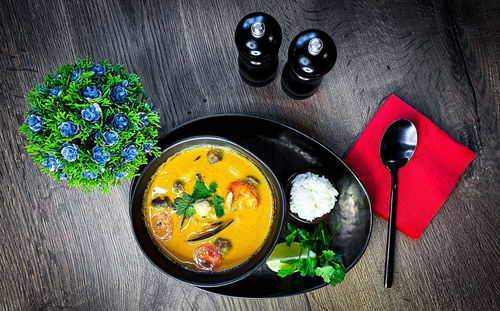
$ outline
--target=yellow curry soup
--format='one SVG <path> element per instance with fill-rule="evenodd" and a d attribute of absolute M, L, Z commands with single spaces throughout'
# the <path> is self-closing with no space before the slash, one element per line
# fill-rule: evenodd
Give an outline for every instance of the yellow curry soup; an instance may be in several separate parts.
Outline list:
<path fill-rule="evenodd" d="M 252 162 L 232 149 L 205 145 L 192 147 L 174 155 L 157 170 L 150 183 L 144 199 L 144 212 L 146 225 L 151 236 L 162 252 L 170 259 L 188 269 L 206 271 L 220 271 L 233 268 L 244 262 L 257 252 L 268 236 L 273 219 L 273 195 L 266 177 Z M 200 191 L 195 192 L 195 188 L 203 188 L 208 198 L 193 200 Z M 187 206 L 185 215 L 179 215 L 179 210 Z M 216 191 L 207 193 L 207 189 L 212 190 L 216 184 Z M 217 199 L 220 204 L 217 216 Z M 183 199 L 188 199 L 192 195 L 191 201 Z"/>

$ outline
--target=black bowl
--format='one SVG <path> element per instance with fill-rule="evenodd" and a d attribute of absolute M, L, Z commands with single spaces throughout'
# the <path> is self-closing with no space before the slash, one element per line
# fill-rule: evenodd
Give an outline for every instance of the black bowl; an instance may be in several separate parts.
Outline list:
<path fill-rule="evenodd" d="M 215 136 L 196 136 L 181 140 L 167 147 L 158 158 L 154 159 L 144 168 L 133 189 L 130 204 L 130 210 L 134 232 L 138 242 L 145 255 L 160 269 L 169 275 L 179 280 L 202 287 L 213 287 L 225 285 L 238 281 L 249 275 L 267 259 L 276 244 L 282 227 L 285 214 L 285 199 L 284 192 L 274 173 L 269 169 L 267 165 L 250 152 L 237 144 L 224 138 Z M 223 147 L 229 147 L 243 155 L 257 166 L 267 178 L 274 197 L 274 219 L 268 236 L 261 248 L 245 262 L 234 268 L 218 272 L 203 272 L 189 270 L 180 266 L 169 259 L 159 250 L 148 233 L 145 223 L 143 209 L 144 194 L 152 177 L 159 167 L 169 158 L 181 150 L 196 145 L 217 145 Z"/>

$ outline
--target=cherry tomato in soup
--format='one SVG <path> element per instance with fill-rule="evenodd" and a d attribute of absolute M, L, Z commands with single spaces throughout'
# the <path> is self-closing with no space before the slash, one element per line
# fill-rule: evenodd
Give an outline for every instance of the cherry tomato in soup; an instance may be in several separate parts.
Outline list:
<path fill-rule="evenodd" d="M 243 208 L 248 207 L 256 209 L 259 204 L 259 196 L 255 188 L 245 183 L 241 182 L 232 182 L 230 185 L 229 190 L 233 193 L 234 197 L 234 202 L 233 204 L 239 208 Z"/>
<path fill-rule="evenodd" d="M 193 257 L 197 267 L 203 270 L 212 271 L 219 267 L 223 258 L 222 254 L 213 246 L 209 244 L 205 244 L 196 248 L 193 252 Z"/>
<path fill-rule="evenodd" d="M 151 225 L 154 235 L 158 238 L 163 241 L 167 241 L 171 238 L 173 230 L 173 222 L 171 218 L 167 212 L 161 212 L 154 214 L 151 218 Z"/>

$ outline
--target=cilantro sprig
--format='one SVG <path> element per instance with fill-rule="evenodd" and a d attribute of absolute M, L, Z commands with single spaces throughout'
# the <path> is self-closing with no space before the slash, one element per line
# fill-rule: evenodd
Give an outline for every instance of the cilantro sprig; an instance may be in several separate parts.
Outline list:
<path fill-rule="evenodd" d="M 341 255 L 336 253 L 329 249 L 332 239 L 340 227 L 341 223 L 339 223 L 334 232 L 330 233 L 326 224 L 322 222 L 317 226 L 312 234 L 307 230 L 298 228 L 288 222 L 287 227 L 286 245 L 290 246 L 297 238 L 301 248 L 301 255 L 305 249 L 308 256 L 301 256 L 297 259 L 286 260 L 280 261 L 290 266 L 282 268 L 278 272 L 278 276 L 285 277 L 298 271 L 302 277 L 308 276 L 311 277 L 318 276 L 322 277 L 325 282 L 334 286 L 342 281 L 345 275 L 345 268 L 343 264 Z M 322 254 L 315 258 L 311 257 L 309 250 L 313 251 L 317 254 Z"/>
<path fill-rule="evenodd" d="M 190 218 L 194 215 L 196 211 L 193 205 L 195 201 L 193 197 L 186 193 L 183 193 L 181 197 L 176 198 L 174 201 L 174 207 L 176 210 L 176 214 L 181 215 L 182 215 L 186 218 Z"/>
<path fill-rule="evenodd" d="M 176 210 L 176 214 L 184 216 L 184 218 L 190 218 L 197 212 L 193 205 L 196 201 L 201 200 L 205 200 L 209 202 L 213 207 L 215 211 L 216 216 L 219 218 L 224 215 L 224 206 L 223 208 L 224 199 L 216 194 L 218 184 L 214 181 L 207 187 L 203 181 L 197 180 L 194 186 L 193 193 L 190 195 L 184 192 L 183 192 L 181 197 L 176 198 L 174 201 L 174 209 Z"/>

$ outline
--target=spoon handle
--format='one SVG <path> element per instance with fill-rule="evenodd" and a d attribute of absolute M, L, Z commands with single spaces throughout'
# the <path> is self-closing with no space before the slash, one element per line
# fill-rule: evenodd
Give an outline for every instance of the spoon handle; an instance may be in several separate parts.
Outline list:
<path fill-rule="evenodd" d="M 395 225 L 396 212 L 397 194 L 397 178 L 398 170 L 392 170 L 391 173 L 391 191 L 390 204 L 388 224 L 388 230 L 386 252 L 385 270 L 384 283 L 385 288 L 389 288 L 392 286 L 393 276 L 394 249 Z"/>

